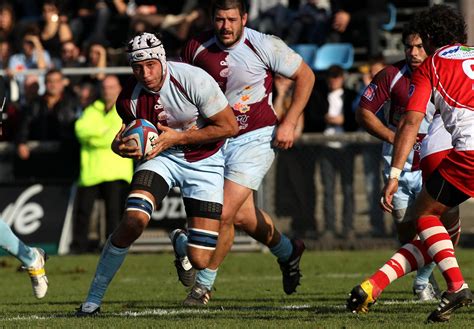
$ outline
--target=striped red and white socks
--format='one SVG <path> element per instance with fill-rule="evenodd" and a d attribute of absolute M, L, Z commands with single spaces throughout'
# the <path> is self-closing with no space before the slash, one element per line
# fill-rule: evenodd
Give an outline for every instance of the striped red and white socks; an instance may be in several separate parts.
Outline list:
<path fill-rule="evenodd" d="M 417 220 L 417 232 L 430 257 L 436 262 L 446 281 L 448 286 L 448 291 L 458 291 L 465 282 L 457 262 L 454 251 L 454 247 L 448 232 L 441 222 L 439 218 L 435 216 L 423 216 Z"/>
<path fill-rule="evenodd" d="M 454 255 L 454 249 L 453 244 L 456 245 L 461 231 L 460 220 L 457 221 L 452 225 L 446 229 L 438 218 L 434 216 L 427 216 L 419 219 L 417 228 L 419 236 L 423 238 L 424 242 L 418 239 L 404 245 L 373 275 L 369 279 L 374 286 L 373 297 L 377 298 L 384 289 L 392 282 L 397 279 L 430 263 L 434 258 L 447 282 L 449 291 L 457 291 L 465 283 Z"/>
<path fill-rule="evenodd" d="M 391 259 L 382 266 L 374 275 L 369 278 L 374 287 L 373 294 L 376 299 L 380 294 L 390 283 L 399 278 L 428 264 L 432 261 L 430 256 L 427 253 L 425 248 L 420 240 L 415 240 L 404 245 L 393 255 Z"/>

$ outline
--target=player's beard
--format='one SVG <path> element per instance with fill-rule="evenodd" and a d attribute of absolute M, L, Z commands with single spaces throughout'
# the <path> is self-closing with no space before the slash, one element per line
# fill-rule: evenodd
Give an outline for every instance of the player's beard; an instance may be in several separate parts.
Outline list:
<path fill-rule="evenodd" d="M 235 44 L 241 39 L 243 31 L 243 26 L 240 26 L 240 28 L 231 34 L 234 36 L 236 36 L 231 40 L 224 40 L 222 37 L 221 31 L 220 33 L 219 33 L 221 37 L 219 39 L 223 45 L 227 47 L 231 47 Z"/>

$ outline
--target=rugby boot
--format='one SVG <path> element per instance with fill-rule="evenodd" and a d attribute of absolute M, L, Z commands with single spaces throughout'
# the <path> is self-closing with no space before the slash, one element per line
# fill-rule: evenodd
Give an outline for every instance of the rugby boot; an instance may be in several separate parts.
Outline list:
<path fill-rule="evenodd" d="M 186 287 L 191 287 L 194 285 L 197 271 L 193 268 L 187 256 L 181 257 L 176 253 L 176 241 L 178 237 L 182 234 L 186 235 L 185 231 L 181 229 L 175 229 L 170 233 L 170 237 L 173 247 L 175 251 L 175 257 L 174 264 L 177 271 L 179 281 Z"/>
<path fill-rule="evenodd" d="M 353 313 L 366 313 L 370 310 L 368 309 L 377 301 L 373 296 L 374 287 L 370 280 L 366 280 L 359 285 L 353 288 L 349 296 L 350 296 L 347 300 L 346 308 Z"/>
<path fill-rule="evenodd" d="M 35 261 L 31 266 L 22 268 L 26 269 L 30 277 L 31 282 L 33 291 L 33 294 L 36 298 L 41 299 L 46 295 L 48 288 L 48 281 L 45 270 L 45 263 L 48 258 L 47 254 L 42 249 L 38 248 L 33 248 L 34 252 L 38 255 Z"/>
<path fill-rule="evenodd" d="M 211 291 L 204 286 L 198 283 L 195 283 L 187 297 L 184 301 L 183 304 L 185 306 L 206 306 L 208 303 L 210 299 L 211 295 Z"/>
<path fill-rule="evenodd" d="M 86 302 L 82 304 L 76 309 L 75 316 L 78 317 L 91 317 L 96 316 L 100 314 L 100 306 L 94 303 Z"/>
<path fill-rule="evenodd" d="M 282 275 L 283 288 L 286 294 L 290 295 L 295 292 L 298 285 L 300 285 L 300 280 L 302 276 L 299 265 L 302 255 L 305 250 L 305 245 L 303 241 L 298 239 L 291 240 L 293 248 L 292 253 L 290 257 L 286 262 L 282 262 L 278 261 Z"/>
<path fill-rule="evenodd" d="M 449 292 L 447 291 L 442 294 L 440 302 L 436 310 L 431 313 L 427 319 L 427 322 L 445 322 L 449 320 L 453 312 L 457 309 L 463 306 L 468 306 L 472 303 L 473 297 L 472 293 L 466 283 L 456 292 Z"/>

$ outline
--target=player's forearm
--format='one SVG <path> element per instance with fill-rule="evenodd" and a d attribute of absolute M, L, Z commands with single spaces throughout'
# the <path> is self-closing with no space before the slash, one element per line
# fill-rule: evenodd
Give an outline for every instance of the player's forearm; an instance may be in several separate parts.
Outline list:
<path fill-rule="evenodd" d="M 225 139 L 233 136 L 237 133 L 231 126 L 219 126 L 211 124 L 203 128 L 195 130 L 190 130 L 182 132 L 180 137 L 176 145 L 190 145 L 211 143 Z"/>
<path fill-rule="evenodd" d="M 408 114 L 403 116 L 399 124 L 397 132 L 395 136 L 394 147 L 392 161 L 392 167 L 402 169 L 415 143 L 419 128 L 424 115 L 418 112 L 409 111 Z"/>
<path fill-rule="evenodd" d="M 381 122 L 374 113 L 364 108 L 358 108 L 356 112 L 356 119 L 359 124 L 370 134 L 388 143 L 393 144 L 395 137 L 395 132 L 390 129 Z"/>

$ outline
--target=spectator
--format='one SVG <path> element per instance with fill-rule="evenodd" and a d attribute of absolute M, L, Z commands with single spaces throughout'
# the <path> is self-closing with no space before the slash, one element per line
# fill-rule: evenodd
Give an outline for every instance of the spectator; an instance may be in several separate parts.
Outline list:
<path fill-rule="evenodd" d="M 59 12 L 58 3 L 56 0 L 44 0 L 42 8 L 42 17 L 43 19 L 41 23 L 41 40 L 44 47 L 49 53 L 53 59 L 57 63 L 56 67 L 59 67 L 61 52 L 61 43 L 72 39 L 72 33 L 67 21 L 67 17 Z"/>
<path fill-rule="evenodd" d="M 281 150 L 278 155 L 277 170 L 277 187 L 276 202 L 278 214 L 283 215 L 291 216 L 291 236 L 296 237 L 316 238 L 318 235 L 315 216 L 316 194 L 316 187 L 314 179 L 316 159 L 317 152 L 314 146 L 296 143 L 291 149 L 285 150 Z M 290 106 L 292 91 L 292 81 L 276 74 L 274 84 L 277 93 L 273 103 L 280 123 Z M 299 118 L 295 132 L 295 139 L 299 138 L 306 129 L 304 118 L 304 114 Z M 314 111 L 314 109 L 304 109 L 310 111 Z"/>
<path fill-rule="evenodd" d="M 13 8 L 10 3 L 6 2 L 0 3 L 0 39 L 8 41 L 11 45 L 14 41 L 15 32 L 15 17 L 14 13 Z"/>
<path fill-rule="evenodd" d="M 73 40 L 69 40 L 62 43 L 61 47 L 60 68 L 78 68 L 84 66 L 83 60 L 80 55 L 80 51 L 79 47 L 75 44 Z M 71 75 L 66 78 L 66 86 L 73 90 L 77 93 L 79 92 L 79 85 L 83 78 L 81 75 Z"/>
<path fill-rule="evenodd" d="M 335 192 L 335 184 L 337 171 L 339 173 L 343 195 L 342 232 L 342 236 L 347 239 L 355 238 L 353 229 L 354 207 L 353 179 L 354 153 L 353 149 L 347 144 L 335 141 L 327 143 L 320 153 L 321 160 L 320 167 L 322 184 L 324 189 L 324 207 L 325 228 L 324 237 L 330 239 L 336 235 Z M 356 96 L 355 91 L 348 89 L 344 87 L 344 70 L 338 66 L 332 66 L 328 69 L 327 88 L 318 93 L 318 104 L 314 107 L 320 110 L 324 116 L 324 135 L 335 135 L 357 130 L 357 125 L 355 119 L 355 115 L 352 109 L 352 104 Z"/>
<path fill-rule="evenodd" d="M 115 102 L 121 90 L 120 82 L 116 76 L 107 76 L 102 82 L 102 97 L 86 108 L 75 124 L 75 132 L 81 146 L 80 172 L 74 210 L 75 210 L 73 229 L 72 251 L 76 253 L 90 251 L 88 237 L 89 220 L 92 212 L 94 201 L 100 197 L 104 200 L 105 206 L 106 228 L 106 238 L 111 234 L 119 222 L 122 214 L 128 189 L 133 173 L 133 160 L 120 157 L 112 151 L 110 145 L 122 123 L 121 119 L 116 111 Z"/>
<path fill-rule="evenodd" d="M 281 38 L 283 37 L 287 27 L 285 23 L 289 21 L 290 11 L 288 7 L 288 0 L 249 0 L 249 27 L 253 28 L 263 33 L 276 35 Z"/>
<path fill-rule="evenodd" d="M 305 43 L 311 43 L 319 45 L 325 43 L 330 26 L 331 20 L 331 13 L 330 2 L 327 0 L 307 0 L 299 9 L 292 21 L 288 29 L 286 40 L 288 44 Z"/>
<path fill-rule="evenodd" d="M 111 13 L 109 6 L 107 5 L 107 1 L 101 0 L 97 1 L 91 0 L 84 0 L 77 2 L 73 1 L 69 1 L 68 6 L 72 16 L 71 18 L 70 25 L 75 39 L 74 42 L 82 47 L 93 42 L 101 43 L 102 44 L 106 42 L 106 32 L 109 21 L 110 21 Z"/>
<path fill-rule="evenodd" d="M 374 237 L 384 237 L 387 235 L 385 227 L 383 212 L 379 205 L 381 185 L 382 161 L 382 145 L 379 143 L 375 144 L 364 144 L 360 147 L 364 165 L 365 189 L 367 199 L 369 219 L 371 226 L 370 236 Z M 369 60 L 368 65 L 361 68 L 362 80 L 358 95 L 353 104 L 353 110 L 356 111 L 361 97 L 366 88 L 377 73 L 385 67 L 385 60 L 383 56 L 377 56 Z M 383 116 L 384 111 L 380 111 L 379 116 Z M 383 122 L 386 118 L 380 117 Z M 387 102 L 384 107 L 390 105 Z"/>
<path fill-rule="evenodd" d="M 46 73 L 46 90 L 45 94 L 34 99 L 27 108 L 22 111 L 20 126 L 16 137 L 18 158 L 15 167 L 15 173 L 18 178 L 29 179 L 40 179 L 44 178 L 73 181 L 77 176 L 79 159 L 78 155 L 79 150 L 77 141 L 74 134 L 74 124 L 78 111 L 78 103 L 73 93 L 69 92 L 65 87 L 62 72 L 53 68 Z M 36 152 L 30 149 L 27 142 L 32 141 L 54 141 L 59 143 L 59 151 L 52 153 Z"/>
<path fill-rule="evenodd" d="M 8 62 L 11 55 L 11 45 L 7 39 L 2 37 L 0 37 L 0 68 L 3 69 L 7 69 L 8 67 Z"/>
<path fill-rule="evenodd" d="M 375 56 L 381 52 L 380 31 L 381 25 L 388 20 L 387 0 L 365 0 L 361 1 L 343 0 L 331 0 L 331 6 L 333 14 L 332 25 L 332 30 L 328 38 L 332 42 L 347 42 L 352 43 L 356 46 L 363 46 L 367 48 L 368 57 Z"/>
<path fill-rule="evenodd" d="M 39 28 L 35 25 L 30 25 L 25 31 L 22 40 L 22 51 L 11 56 L 8 64 L 8 68 L 13 76 L 14 81 L 18 84 L 20 94 L 20 98 L 23 97 L 24 92 L 23 88 L 24 82 L 24 75 L 15 75 L 15 73 L 30 69 L 48 69 L 52 68 L 51 58 L 48 51 L 44 49 L 39 37 Z M 41 75 L 39 82 L 39 92 L 41 95 L 44 91 L 44 77 Z"/>
<path fill-rule="evenodd" d="M 95 41 L 88 45 L 87 50 L 87 56 L 85 64 L 86 67 L 95 68 L 107 68 L 107 54 L 106 49 L 104 45 Z M 105 77 L 105 73 L 98 73 L 96 74 L 92 74 L 88 76 L 84 76 L 82 82 L 89 82 L 96 85 L 99 90 L 101 82 Z"/>

